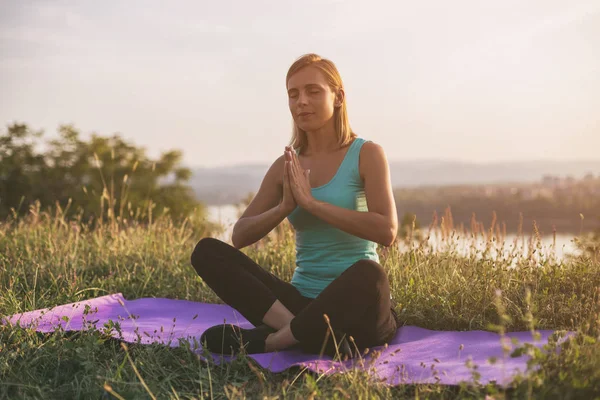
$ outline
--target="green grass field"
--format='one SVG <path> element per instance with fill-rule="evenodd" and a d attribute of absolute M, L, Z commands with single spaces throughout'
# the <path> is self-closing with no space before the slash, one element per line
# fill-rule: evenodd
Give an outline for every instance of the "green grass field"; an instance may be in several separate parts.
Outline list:
<path fill-rule="evenodd" d="M 520 376 L 510 388 L 466 384 L 458 386 L 418 385 L 391 387 L 370 383 L 363 373 L 353 372 L 342 375 L 326 376 L 294 370 L 275 375 L 256 366 L 246 357 L 220 366 L 203 362 L 189 349 L 134 345 L 125 346 L 96 332 L 43 335 L 15 327 L 0 326 L 0 399 L 39 398 L 50 399 L 169 398 L 464 398 L 598 398 L 600 394 L 600 261 L 587 253 L 561 262 L 545 254 L 521 254 L 512 259 L 492 256 L 494 241 L 490 240 L 488 249 L 469 257 L 459 256 L 452 246 L 452 230 L 446 227 L 448 250 L 431 254 L 421 245 L 400 253 L 392 247 L 380 249 L 381 262 L 388 272 L 396 305 L 405 324 L 440 330 L 466 330 L 483 329 L 501 331 L 541 329 L 572 330 L 578 334 L 557 353 L 532 352 L 535 369 L 527 378 Z M 84 224 L 37 210 L 22 219 L 4 221 L 0 226 L 0 316 L 83 300 L 120 291 L 126 298 L 161 297 L 210 302 L 220 302 L 196 275 L 190 264 L 190 255 L 196 242 L 204 235 L 212 235 L 188 224 L 173 224 L 166 216 L 144 226 L 134 222 L 114 221 L 92 231 Z M 283 226 L 257 244 L 242 250 L 260 264 L 285 279 L 290 279 L 294 262 L 294 238 L 288 227 Z"/>

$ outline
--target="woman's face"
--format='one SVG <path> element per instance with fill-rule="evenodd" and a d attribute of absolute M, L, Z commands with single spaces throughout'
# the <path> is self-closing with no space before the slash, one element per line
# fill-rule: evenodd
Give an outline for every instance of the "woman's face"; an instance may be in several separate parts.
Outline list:
<path fill-rule="evenodd" d="M 322 72 L 315 67 L 307 66 L 298 71 L 289 78 L 287 86 L 288 91 L 289 107 L 294 120 L 300 129 L 307 131 L 314 131 L 320 129 L 333 117 L 336 100 L 336 95 L 329 86 Z"/>

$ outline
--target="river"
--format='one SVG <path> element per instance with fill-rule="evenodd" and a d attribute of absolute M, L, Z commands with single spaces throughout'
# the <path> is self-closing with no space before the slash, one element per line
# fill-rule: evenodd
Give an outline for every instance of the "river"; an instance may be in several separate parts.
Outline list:
<path fill-rule="evenodd" d="M 234 205 L 222 205 L 220 206 L 208 206 L 208 217 L 211 221 L 222 224 L 225 230 L 219 239 L 230 243 L 231 233 L 234 225 L 237 220 L 238 208 Z M 554 238 L 551 236 L 542 236 L 541 241 L 542 248 L 541 253 L 543 254 L 554 251 L 558 259 L 562 259 L 567 254 L 572 254 L 576 251 L 576 247 L 574 243 L 574 235 L 562 234 L 557 234 L 555 248 L 552 249 Z M 517 236 L 514 234 L 507 234 L 504 246 L 503 254 L 508 254 L 513 247 Z M 435 249 L 441 249 L 447 244 L 441 239 L 441 235 L 432 235 L 428 243 Z M 457 241 L 459 244 L 457 251 L 464 253 L 471 247 L 473 243 L 471 239 L 464 240 L 459 238 Z M 522 238 L 518 240 L 517 245 L 520 251 L 525 251 L 528 247 L 528 236 L 523 242 Z M 476 241 L 476 250 L 484 249 L 486 244 L 483 238 Z M 465 245 L 461 246 L 461 240 Z"/>

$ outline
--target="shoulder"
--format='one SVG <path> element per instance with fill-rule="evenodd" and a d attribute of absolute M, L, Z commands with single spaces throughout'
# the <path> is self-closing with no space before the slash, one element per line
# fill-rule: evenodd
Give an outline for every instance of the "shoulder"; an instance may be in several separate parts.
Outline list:
<path fill-rule="evenodd" d="M 383 147 L 379 144 L 372 141 L 365 141 L 361 147 L 359 157 L 359 171 L 361 179 L 365 179 L 365 177 L 371 173 L 377 173 L 384 172 L 385 168 L 387 168 L 387 158 Z"/>
<path fill-rule="evenodd" d="M 285 160 L 285 156 L 283 154 L 277 158 L 271 165 L 266 174 L 267 178 L 278 185 L 283 185 L 283 176 Z"/>
<path fill-rule="evenodd" d="M 361 156 L 366 155 L 367 157 L 370 156 L 377 156 L 377 154 L 383 155 L 384 151 L 383 147 L 379 144 L 375 142 L 368 140 L 363 140 L 364 143 L 362 145 L 360 151 L 361 149 Z"/>

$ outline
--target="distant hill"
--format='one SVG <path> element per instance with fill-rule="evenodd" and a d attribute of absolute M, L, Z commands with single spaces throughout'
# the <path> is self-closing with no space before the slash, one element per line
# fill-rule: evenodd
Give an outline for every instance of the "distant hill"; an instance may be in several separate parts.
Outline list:
<path fill-rule="evenodd" d="M 589 173 L 600 176 L 600 161 L 540 161 L 506 162 L 482 164 L 447 161 L 425 160 L 421 161 L 389 161 L 393 188 L 406 187 L 484 184 L 501 183 L 523 183 L 540 181 L 544 175 L 580 178 Z M 241 164 L 240 165 L 209 168 L 192 168 L 193 173 L 189 183 L 193 188 L 199 200 L 209 205 L 230 204 L 239 202 L 250 192 L 256 192 L 270 164 Z"/>

